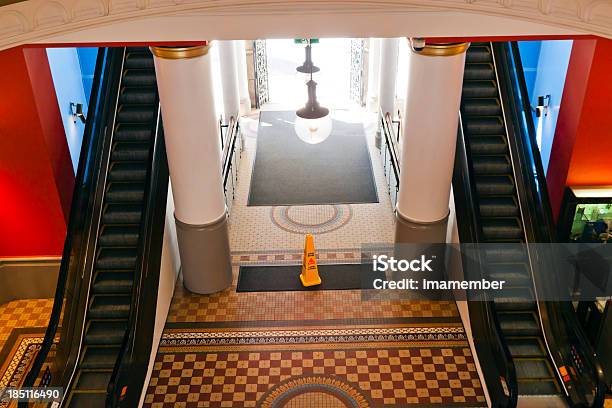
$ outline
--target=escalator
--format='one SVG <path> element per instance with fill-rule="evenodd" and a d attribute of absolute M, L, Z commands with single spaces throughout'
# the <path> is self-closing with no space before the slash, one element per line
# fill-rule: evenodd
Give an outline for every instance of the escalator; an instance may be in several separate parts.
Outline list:
<path fill-rule="evenodd" d="M 131 303 L 131 290 L 133 285 L 140 239 L 141 223 L 148 166 L 147 165 L 153 149 L 153 131 L 157 118 L 158 107 L 156 82 L 152 56 L 147 49 L 131 49 L 125 53 L 123 74 L 120 87 L 110 158 L 108 177 L 106 183 L 98 246 L 91 288 L 91 298 L 87 312 L 81 358 L 74 375 L 74 382 L 67 397 L 68 407 L 80 407 L 91 404 L 102 405 L 106 399 L 106 390 L 126 332 Z"/>
<path fill-rule="evenodd" d="M 516 45 L 504 43 L 473 43 L 467 51 L 460 113 L 461 119 L 453 184 L 460 239 L 461 243 L 478 243 L 483 249 L 480 261 L 484 266 L 481 272 L 486 278 L 506 281 L 504 294 L 500 298 L 468 303 L 477 351 L 482 361 L 488 361 L 483 366 L 485 380 L 494 407 L 524 406 L 544 406 L 597 407 L 602 402 L 595 355 L 585 346 L 578 328 L 566 315 L 567 305 L 562 302 L 538 302 L 538 287 L 533 275 L 534 262 L 526 244 L 538 242 L 552 242 L 553 229 L 545 184 L 538 183 L 544 178 L 535 140 L 522 69 Z M 493 366 L 490 357 L 497 358 L 497 371 L 485 366 Z"/>
<path fill-rule="evenodd" d="M 42 349 L 26 380 L 26 385 L 35 383 L 55 336 L 60 332 L 57 355 L 50 366 L 51 379 L 45 380 L 49 385 L 65 387 L 65 394 L 61 407 L 105 407 L 108 401 L 115 401 L 110 392 L 120 390 L 125 398 L 127 387 L 117 385 L 121 373 L 128 371 L 145 381 L 143 373 L 134 371 L 131 346 L 136 336 L 152 337 L 168 183 L 168 174 L 159 111 L 159 104 L 153 58 L 148 48 L 101 49 L 95 79 L 97 88 L 91 95 L 98 100 L 90 101 L 90 116 L 86 128 L 73 205 L 52 318 Z M 138 350 L 148 364 L 150 348 Z M 63 313 L 60 329 L 56 320 Z"/>
<path fill-rule="evenodd" d="M 498 84 L 491 46 L 485 42 L 471 45 L 467 52 L 461 106 L 461 116 L 468 154 L 471 158 L 473 179 L 475 183 L 483 243 L 525 243 L 525 238 L 510 151 L 501 102 L 498 92 Z M 510 251 L 502 254 L 496 254 L 495 259 L 487 262 L 491 279 L 506 280 L 509 291 L 517 293 L 517 299 L 495 300 L 495 307 L 503 336 L 506 341 L 514 362 L 520 395 L 560 395 L 561 389 L 548 357 L 540 325 L 537 303 L 533 301 L 532 284 L 526 253 L 521 251 Z"/>

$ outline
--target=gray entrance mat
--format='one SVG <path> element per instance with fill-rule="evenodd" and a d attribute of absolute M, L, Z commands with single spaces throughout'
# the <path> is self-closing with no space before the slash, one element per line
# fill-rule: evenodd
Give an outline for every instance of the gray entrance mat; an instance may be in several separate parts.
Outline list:
<path fill-rule="evenodd" d="M 263 111 L 260 115 L 256 154 L 253 166 L 248 202 L 248 206 L 296 205 L 323 204 L 376 203 L 378 198 L 371 160 L 362 123 L 351 123 L 333 119 L 331 135 L 324 141 L 314 145 L 303 142 L 294 131 L 295 111 Z"/>

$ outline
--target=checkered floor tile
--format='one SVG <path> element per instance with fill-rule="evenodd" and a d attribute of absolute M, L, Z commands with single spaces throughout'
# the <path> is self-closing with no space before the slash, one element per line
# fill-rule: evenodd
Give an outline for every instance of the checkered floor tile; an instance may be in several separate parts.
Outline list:
<path fill-rule="evenodd" d="M 475 406 L 483 406 L 485 400 L 469 348 L 465 347 L 383 347 L 373 344 L 364 345 L 356 344 L 341 350 L 330 350 L 323 347 L 312 350 L 252 351 L 245 350 L 235 351 L 219 350 L 195 353 L 160 352 L 155 363 L 153 376 L 146 396 L 145 407 L 160 408 L 169 405 L 189 407 L 255 406 L 274 386 L 292 378 L 306 378 L 313 376 L 337 378 L 354 386 L 374 406 L 395 406 L 405 404 L 439 404 L 447 406 L 457 403 L 471 403 Z"/>

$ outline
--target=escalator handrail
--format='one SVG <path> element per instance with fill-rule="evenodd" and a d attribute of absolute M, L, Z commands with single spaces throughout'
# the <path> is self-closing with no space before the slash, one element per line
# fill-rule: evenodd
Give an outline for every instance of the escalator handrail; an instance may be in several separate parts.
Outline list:
<path fill-rule="evenodd" d="M 468 308 L 474 341 L 479 357 L 484 364 L 481 364 L 488 392 L 494 408 L 513 408 L 517 406 L 518 398 L 518 387 L 514 363 L 505 339 L 501 334 L 501 328 L 491 300 L 485 298 L 476 300 L 468 301 Z M 471 178 L 471 161 L 466 145 L 461 115 L 459 112 L 459 122 L 453 179 L 453 194 L 455 198 L 455 208 L 457 224 L 460 242 L 476 246 L 482 241 L 481 230 L 478 220 L 475 184 Z M 481 267 L 483 261 L 480 257 L 480 250 L 472 251 L 478 258 L 474 266 L 478 268 L 481 277 L 486 277 Z M 464 271 L 474 269 L 466 264 L 466 257 L 461 257 L 464 264 Z M 505 382 L 505 388 L 502 382 L 502 377 Z"/>
<path fill-rule="evenodd" d="M 500 65 L 508 68 L 500 71 L 505 81 L 499 85 L 505 87 L 510 97 L 505 101 L 513 113 L 513 121 L 518 123 L 512 123 L 514 132 L 521 132 L 517 135 L 512 135 L 517 149 L 521 178 L 517 180 L 517 184 L 527 196 L 524 216 L 528 218 L 525 227 L 532 243 L 552 243 L 556 241 L 555 229 L 544 172 L 535 135 L 535 129 L 518 46 L 515 42 L 498 45 L 498 54 L 504 63 Z M 577 407 L 597 407 L 603 404 L 606 389 L 602 370 L 594 352 L 577 320 L 568 302 L 538 302 L 542 326 L 555 366 L 575 367 L 572 351 L 580 353 L 592 370 L 590 381 L 594 385 L 593 400 L 588 406 L 576 387 L 568 388 L 556 369 L 556 374 L 565 390 L 570 404 Z M 576 341 L 576 345 L 564 345 L 562 339 Z M 539 259 L 539 266 L 551 260 Z M 540 257 L 545 258 L 546 254 Z"/>
<path fill-rule="evenodd" d="M 63 312 L 63 324 L 67 323 L 68 316 L 64 309 L 64 301 L 67 285 L 70 281 L 81 279 L 80 271 L 86 264 L 87 249 L 93 238 L 91 229 L 92 219 L 91 214 L 95 205 L 94 198 L 100 174 L 96 170 L 99 166 L 103 149 L 108 148 L 108 144 L 105 144 L 105 118 L 109 116 L 113 107 L 106 103 L 112 90 L 113 77 L 117 74 L 117 68 L 111 57 L 111 51 L 107 48 L 99 48 L 97 57 L 95 73 L 89 103 L 88 114 L 85 126 L 71 205 L 70 214 L 58 277 L 53 307 L 43 342 L 39 351 L 23 383 L 23 387 L 33 387 L 47 358 L 56 338 Z M 19 402 L 19 408 L 24 408 L 28 407 L 28 402 Z"/>
<path fill-rule="evenodd" d="M 132 290 L 130 312 L 126 333 L 107 390 L 106 407 L 137 406 L 146 378 L 151 351 L 153 347 L 153 340 L 159 283 L 169 181 L 168 166 L 158 97 L 156 97 L 157 112 L 153 146 L 146 182 L 144 209 L 140 231 L 140 241 L 138 245 L 137 266 Z"/>

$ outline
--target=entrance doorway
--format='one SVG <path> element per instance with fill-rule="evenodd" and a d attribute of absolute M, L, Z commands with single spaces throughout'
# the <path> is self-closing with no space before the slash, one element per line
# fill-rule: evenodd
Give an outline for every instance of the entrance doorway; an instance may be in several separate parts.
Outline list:
<path fill-rule="evenodd" d="M 358 88 L 363 88 L 362 80 L 363 63 L 361 58 L 355 58 L 355 40 L 344 38 L 326 38 L 312 45 L 312 55 L 313 63 L 321 70 L 313 75 L 313 79 L 317 82 L 317 98 L 322 105 L 332 109 L 348 109 L 358 102 L 354 100 L 355 91 L 351 89 L 356 79 Z M 307 99 L 306 82 L 310 75 L 297 72 L 296 68 L 305 61 L 305 45 L 295 43 L 293 39 L 274 39 L 266 41 L 268 88 L 269 103 L 281 105 L 290 109 L 296 109 L 304 105 Z"/>

